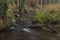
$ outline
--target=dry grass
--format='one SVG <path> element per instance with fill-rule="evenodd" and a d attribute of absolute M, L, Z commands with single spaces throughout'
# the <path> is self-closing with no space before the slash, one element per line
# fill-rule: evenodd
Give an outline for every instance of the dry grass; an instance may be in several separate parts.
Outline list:
<path fill-rule="evenodd" d="M 57 11 L 59 12 L 60 10 L 60 5 L 58 4 L 48 4 L 50 5 L 46 5 L 42 8 L 45 10 L 54 11 L 58 12 Z"/>
<path fill-rule="evenodd" d="M 2 19 L 0 19 L 0 29 L 1 29 L 5 28 L 5 24 L 4 24 Z"/>

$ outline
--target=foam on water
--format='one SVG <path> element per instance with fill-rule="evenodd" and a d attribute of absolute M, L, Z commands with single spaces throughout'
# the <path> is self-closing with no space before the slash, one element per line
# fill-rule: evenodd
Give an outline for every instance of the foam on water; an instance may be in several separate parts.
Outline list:
<path fill-rule="evenodd" d="M 23 28 L 25 29 L 21 29 L 29 33 L 31 32 L 30 29 L 29 29 Z"/>

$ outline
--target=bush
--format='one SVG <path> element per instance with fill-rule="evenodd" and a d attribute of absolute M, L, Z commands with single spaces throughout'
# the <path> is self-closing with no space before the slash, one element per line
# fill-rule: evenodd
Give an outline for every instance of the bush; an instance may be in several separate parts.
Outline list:
<path fill-rule="evenodd" d="M 35 21 L 36 21 L 40 23 L 47 24 L 55 24 L 60 23 L 60 13 L 57 13 L 53 11 L 52 13 L 51 11 L 47 10 L 43 12 L 39 11 L 41 10 L 36 9 L 35 14 L 34 22 Z"/>
<path fill-rule="evenodd" d="M 45 17 L 44 13 L 40 12 L 37 8 L 35 12 L 35 16 L 34 20 L 39 22 L 42 23 L 44 22 Z"/>
<path fill-rule="evenodd" d="M 12 26 L 11 25 L 13 22 L 12 21 L 14 17 L 13 12 L 13 7 L 9 7 L 12 5 L 10 5 L 7 10 L 6 17 L 6 23 L 7 21 L 6 25 L 8 26 Z"/>
<path fill-rule="evenodd" d="M 54 23 L 52 24 L 57 23 L 59 23 L 60 21 L 59 22 L 60 16 L 59 17 L 60 14 L 58 13 L 57 13 L 49 11 L 45 11 L 46 18 L 46 22 L 50 23 L 50 24 Z"/>

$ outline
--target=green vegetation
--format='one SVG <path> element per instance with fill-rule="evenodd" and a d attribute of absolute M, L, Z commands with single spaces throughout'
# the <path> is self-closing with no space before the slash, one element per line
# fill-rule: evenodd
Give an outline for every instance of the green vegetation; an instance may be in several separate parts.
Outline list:
<path fill-rule="evenodd" d="M 17 20 L 19 20 L 23 18 L 24 20 L 26 18 L 30 20 L 30 19 L 33 20 L 35 24 L 39 23 L 39 26 L 41 24 L 45 24 L 43 26 L 47 25 L 51 25 L 60 24 L 60 8 L 59 10 L 60 6 L 59 4 L 54 4 L 44 5 L 42 8 L 40 5 L 36 5 L 36 7 L 31 7 L 34 5 L 31 6 L 27 4 L 25 4 L 25 0 L 22 0 L 19 4 L 19 5 L 14 3 L 7 5 L 7 1 L 5 0 L 1 0 L 0 3 L 0 18 L 1 24 L 0 22 L 1 25 L 0 26 L 4 25 L 4 27 L 7 26 L 9 27 L 9 25 L 10 27 L 13 22 L 12 21 L 14 17 L 14 12 L 17 11 L 17 13 L 18 13 L 22 12 L 20 11 L 28 13 L 29 12 L 33 11 L 33 13 L 35 13 L 35 17 L 32 19 L 32 16 L 34 16 L 34 14 L 31 15 L 32 14 L 29 14 L 25 16 L 25 13 L 24 15 L 22 14 L 18 15 L 20 14 L 18 14 L 15 15 L 22 16 L 20 19 Z M 21 0 L 19 0 L 19 1 L 20 1 Z M 17 7 L 17 5 L 18 5 L 18 6 Z"/>
<path fill-rule="evenodd" d="M 11 26 L 13 17 L 13 9 L 11 8 L 7 5 L 7 1 L 5 0 L 1 0 L 0 3 L 0 22 L 1 26 L 0 24 L 0 29 L 3 28 L 7 27 L 8 25 L 8 27 Z"/>
<path fill-rule="evenodd" d="M 13 17 L 13 11 L 10 9 L 8 9 L 6 14 L 6 18 L 7 26 L 11 26 L 14 15 Z"/>
<path fill-rule="evenodd" d="M 7 5 L 7 1 L 5 0 L 0 0 L 0 22 L 1 26 L 0 24 L 0 29 L 5 28 L 6 24 L 5 26 L 6 22 L 6 17 Z"/>
<path fill-rule="evenodd" d="M 49 11 L 47 10 L 43 12 L 39 11 L 41 10 L 36 9 L 35 14 L 34 22 L 35 21 L 36 21 L 43 24 L 51 24 L 60 23 L 60 13 L 55 12 L 53 11 Z"/>

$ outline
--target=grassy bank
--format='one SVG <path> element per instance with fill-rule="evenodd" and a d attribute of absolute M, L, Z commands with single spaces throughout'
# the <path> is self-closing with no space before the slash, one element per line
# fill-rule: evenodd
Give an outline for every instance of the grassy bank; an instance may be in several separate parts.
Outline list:
<path fill-rule="evenodd" d="M 59 30 L 60 26 L 60 6 L 57 4 L 48 4 L 50 5 L 46 5 L 40 9 L 36 9 L 35 12 L 35 17 L 33 21 L 35 21 L 32 23 L 36 26 L 37 24 L 37 27 L 45 27 L 46 28 L 47 27 L 52 29 L 53 30 Z"/>

